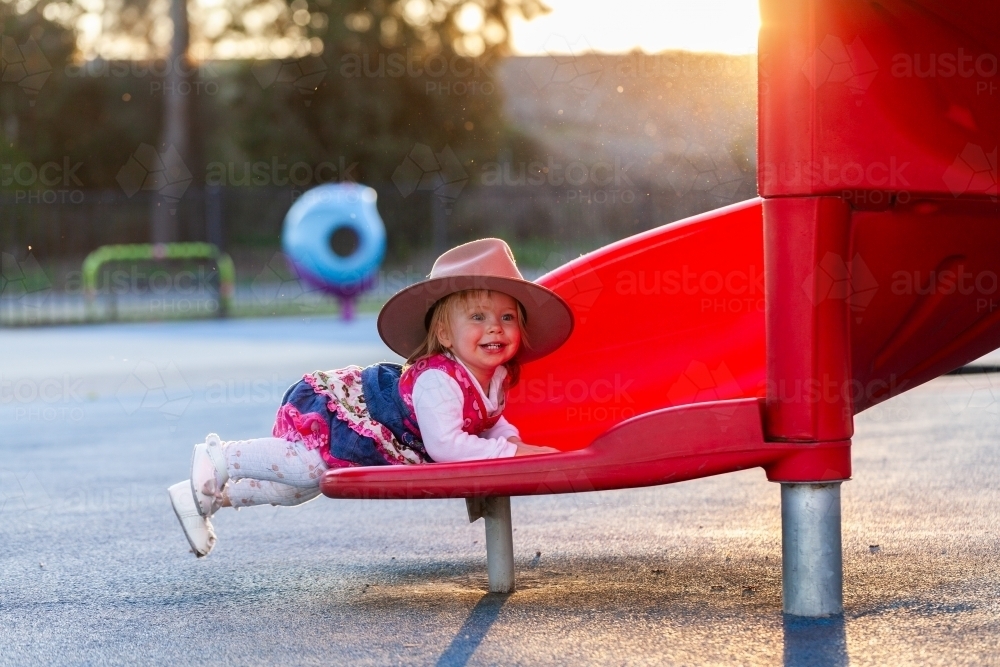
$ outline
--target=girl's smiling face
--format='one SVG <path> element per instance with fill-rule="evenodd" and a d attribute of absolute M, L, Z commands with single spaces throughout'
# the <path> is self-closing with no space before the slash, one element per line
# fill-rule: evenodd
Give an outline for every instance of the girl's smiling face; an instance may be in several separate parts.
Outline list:
<path fill-rule="evenodd" d="M 508 295 L 498 292 L 464 304 L 461 300 L 454 303 L 447 324 L 441 322 L 437 334 L 441 345 L 449 350 L 473 372 L 482 387 L 486 390 L 496 368 L 513 358 L 519 348 L 521 338 L 518 320 L 519 315 L 517 301 Z"/>

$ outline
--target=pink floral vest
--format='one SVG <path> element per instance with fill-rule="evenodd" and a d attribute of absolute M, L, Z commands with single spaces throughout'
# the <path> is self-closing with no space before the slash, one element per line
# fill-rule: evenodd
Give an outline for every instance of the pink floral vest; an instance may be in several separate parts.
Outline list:
<path fill-rule="evenodd" d="M 408 429 L 419 437 L 419 429 L 415 421 L 415 413 L 413 407 L 412 394 L 415 383 L 420 374 L 429 369 L 441 370 L 457 381 L 463 392 L 465 399 L 463 409 L 463 431 L 471 435 L 477 435 L 493 427 L 502 415 L 508 386 L 508 379 L 504 380 L 499 392 L 497 413 L 493 417 L 488 416 L 486 406 L 469 373 L 459 362 L 443 354 L 436 354 L 419 360 L 404 371 L 400 378 L 398 387 L 401 396 L 414 418 L 413 421 L 406 419 L 405 424 Z"/>

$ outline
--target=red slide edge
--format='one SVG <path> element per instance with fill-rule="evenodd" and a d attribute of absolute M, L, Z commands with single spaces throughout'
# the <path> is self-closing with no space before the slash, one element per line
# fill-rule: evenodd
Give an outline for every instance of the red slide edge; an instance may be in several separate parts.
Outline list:
<path fill-rule="evenodd" d="M 748 398 L 676 406 L 638 415 L 611 428 L 583 450 L 536 456 L 480 461 L 404 466 L 347 467 L 326 472 L 320 486 L 327 497 L 365 499 L 465 498 L 472 497 L 539 495 L 630 488 L 672 483 L 756 467 L 764 467 L 772 481 L 793 482 L 823 481 L 850 478 L 850 440 L 831 443 L 786 443 L 764 442 L 760 399 Z"/>

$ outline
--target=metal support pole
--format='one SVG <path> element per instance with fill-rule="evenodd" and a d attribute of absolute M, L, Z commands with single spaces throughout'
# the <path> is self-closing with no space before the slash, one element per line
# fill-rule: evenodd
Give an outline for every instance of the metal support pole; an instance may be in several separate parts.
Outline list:
<path fill-rule="evenodd" d="M 783 609 L 786 614 L 809 617 L 835 616 L 843 612 L 843 585 L 840 486 L 840 481 L 819 483 L 781 483 Z"/>
<path fill-rule="evenodd" d="M 515 589 L 513 548 L 510 497 L 467 498 L 467 507 L 471 523 L 481 516 L 485 521 L 488 578 L 490 593 L 512 593 Z"/>

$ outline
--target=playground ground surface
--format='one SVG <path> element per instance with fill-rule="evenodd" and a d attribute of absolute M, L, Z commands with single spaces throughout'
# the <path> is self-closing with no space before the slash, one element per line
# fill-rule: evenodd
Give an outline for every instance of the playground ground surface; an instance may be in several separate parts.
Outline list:
<path fill-rule="evenodd" d="M 206 560 L 192 557 L 168 503 L 165 488 L 186 476 L 192 444 L 214 430 L 227 440 L 267 435 L 283 390 L 305 371 L 393 359 L 376 335 L 372 315 L 346 325 L 333 318 L 177 322 L 0 329 L 0 665 L 158 664 L 555 665 L 577 664 L 912 665 L 1000 665 L 1000 374 L 943 377 L 857 416 L 853 480 L 843 485 L 844 618 L 809 622 L 782 617 L 779 490 L 759 469 L 650 489 L 512 499 L 518 592 L 487 596 L 483 523 L 468 524 L 463 501 L 334 501 L 322 497 L 298 508 L 258 508 L 217 514 L 218 547 Z"/>

